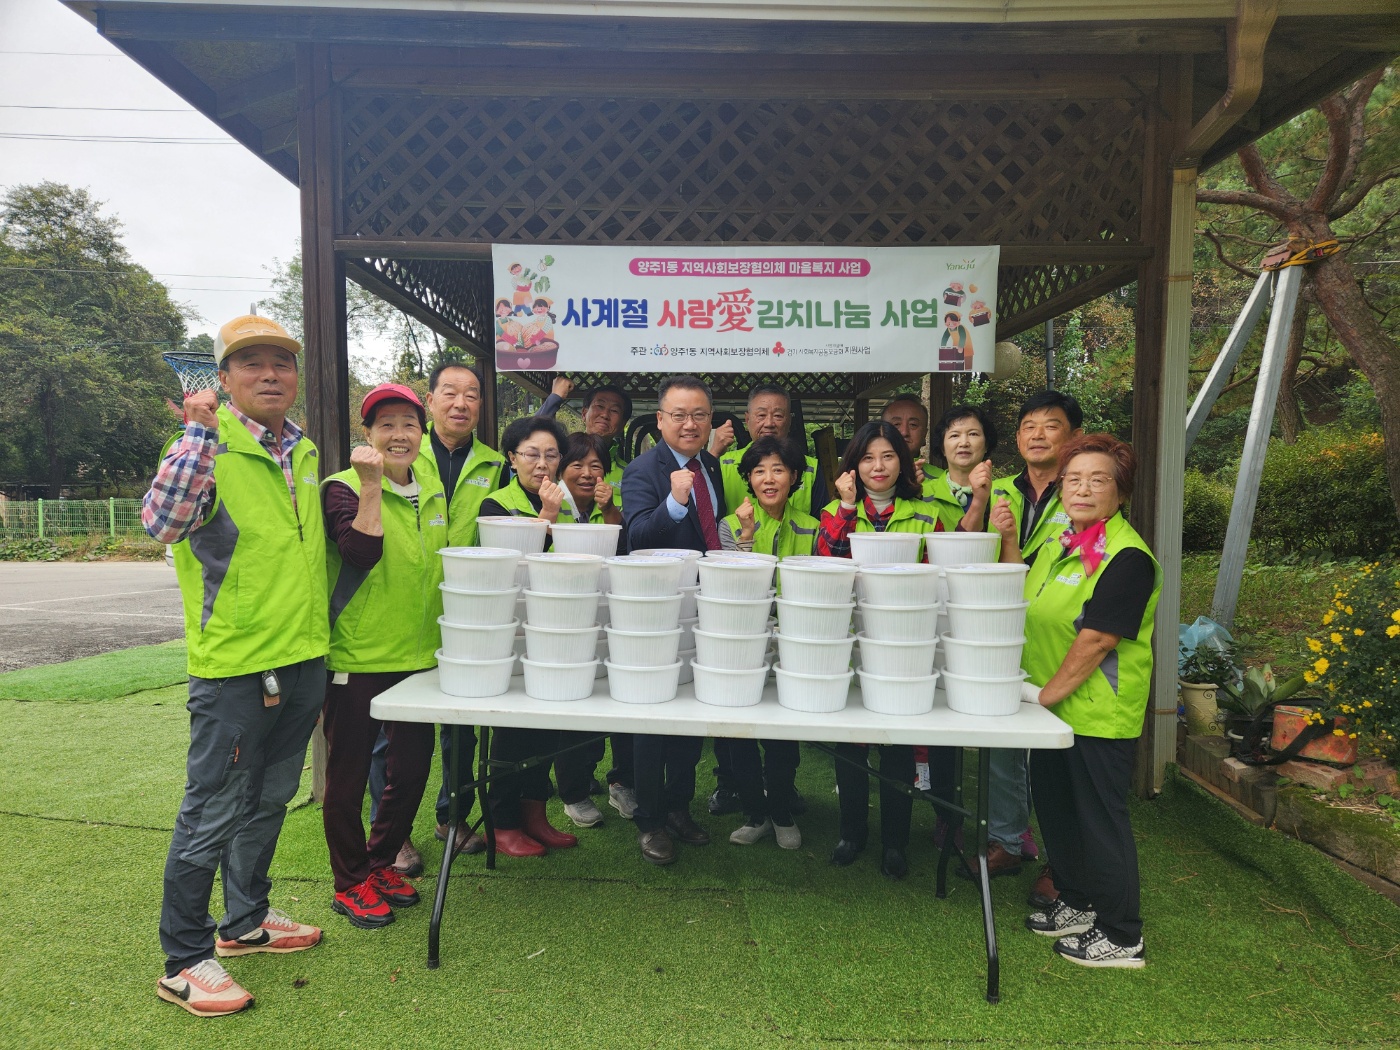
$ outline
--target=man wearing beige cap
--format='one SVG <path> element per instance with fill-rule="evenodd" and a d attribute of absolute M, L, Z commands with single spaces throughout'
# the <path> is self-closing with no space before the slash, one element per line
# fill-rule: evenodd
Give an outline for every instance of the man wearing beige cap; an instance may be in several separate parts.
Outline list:
<path fill-rule="evenodd" d="M 214 391 L 200 391 L 185 399 L 185 429 L 169 447 L 143 503 L 143 525 L 156 541 L 173 544 L 183 604 L 188 655 L 190 730 L 186 786 L 165 868 L 160 937 L 168 959 L 156 994 L 198 1016 L 219 1016 L 243 1010 L 254 1001 L 214 957 L 303 950 L 318 943 L 322 933 L 269 907 L 269 869 L 288 804 L 299 786 L 307 745 L 324 697 L 329 631 L 325 543 L 316 448 L 285 415 L 297 394 L 300 345 L 273 321 L 245 315 L 222 326 L 213 352 L 229 405 L 221 407 Z M 216 871 L 221 871 L 226 913 L 216 928 L 208 907 Z"/>

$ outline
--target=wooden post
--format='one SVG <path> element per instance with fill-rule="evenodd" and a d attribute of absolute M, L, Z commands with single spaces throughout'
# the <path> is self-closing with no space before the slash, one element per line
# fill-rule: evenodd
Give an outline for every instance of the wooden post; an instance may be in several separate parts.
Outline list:
<path fill-rule="evenodd" d="M 348 349 L 346 314 L 345 267 L 333 248 L 338 218 L 334 111 L 328 47 L 324 45 L 297 45 L 299 183 L 302 227 L 304 379 L 308 434 L 318 447 L 322 478 L 348 467 L 350 452 Z M 327 745 L 319 721 L 312 738 L 312 801 L 320 802 L 324 797 Z"/>
<path fill-rule="evenodd" d="M 482 400 L 477 428 L 477 438 L 487 446 L 493 449 L 497 447 L 499 434 L 499 402 L 497 384 L 499 380 L 492 353 L 484 352 L 477 357 L 482 383 Z"/>
<path fill-rule="evenodd" d="M 1151 797 L 1159 790 L 1165 767 L 1175 749 L 1177 626 L 1180 612 L 1181 518 L 1185 445 L 1186 381 L 1190 352 L 1190 308 L 1195 206 L 1195 169 L 1172 170 L 1170 161 L 1180 127 L 1190 116 L 1190 68 L 1186 63 L 1170 56 L 1163 59 L 1160 98 L 1149 110 L 1143 193 L 1143 239 L 1154 247 L 1154 255 L 1139 267 L 1133 419 L 1133 443 L 1139 466 L 1130 518 L 1163 567 L 1164 582 L 1157 609 L 1154 639 L 1154 680 L 1138 754 L 1134 788 L 1141 797 Z"/>

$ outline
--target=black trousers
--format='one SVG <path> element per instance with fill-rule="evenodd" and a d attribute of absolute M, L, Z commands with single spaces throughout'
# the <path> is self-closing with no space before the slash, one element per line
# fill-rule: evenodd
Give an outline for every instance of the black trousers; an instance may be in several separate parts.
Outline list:
<path fill-rule="evenodd" d="M 634 744 L 633 735 L 628 732 L 610 735 L 612 759 L 613 764 L 606 774 L 606 780 L 609 785 L 615 784 L 632 789 L 635 783 L 634 770 Z"/>
<path fill-rule="evenodd" d="M 1098 924 L 1112 943 L 1122 946 L 1136 945 L 1141 937 L 1140 891 L 1137 852 L 1129 817 L 1128 799 L 1137 746 L 1136 739 L 1110 739 L 1076 735 L 1070 750 L 1032 750 L 1030 761 L 1031 783 L 1039 824 L 1052 867 L 1054 882 L 1062 900 L 1078 910 L 1092 908 L 1097 912 Z"/>
<path fill-rule="evenodd" d="M 543 762 L 523 771 L 511 773 L 490 781 L 487 786 L 486 795 L 495 827 L 503 829 L 517 829 L 522 826 L 520 799 L 547 801 L 554 791 L 549 778 L 549 762 Z M 560 732 L 556 730 L 501 728 L 491 732 L 490 756 L 493 761 L 515 761 L 552 752 L 558 749 Z"/>
<path fill-rule="evenodd" d="M 791 740 L 769 740 L 735 739 L 725 741 L 733 779 L 745 812 L 750 820 L 761 821 L 768 817 L 785 826 L 794 823 L 791 812 L 796 793 L 795 777 L 799 759 L 799 743 Z M 722 741 L 715 740 L 716 750 Z M 760 742 L 763 750 L 760 758 Z"/>
<path fill-rule="evenodd" d="M 868 745 L 841 743 L 835 747 L 837 754 L 856 761 L 859 767 L 836 759 L 835 769 L 839 798 L 840 820 L 840 838 L 863 845 L 867 842 L 870 778 L 867 772 L 869 752 L 879 750 L 879 772 L 912 787 L 915 773 L 913 745 Z M 884 848 L 906 849 L 909 841 L 913 798 L 882 780 L 879 787 L 881 841 Z"/>
<path fill-rule="evenodd" d="M 603 753 L 603 739 L 599 738 L 588 745 L 558 755 L 553 764 L 559 796 L 565 804 L 574 804 L 588 798 L 594 770 Z M 557 731 L 557 747 L 564 748 L 588 740 L 591 734 L 571 731 Z"/>
<path fill-rule="evenodd" d="M 665 827 L 667 813 L 684 810 L 688 812 L 695 793 L 696 767 L 701 756 L 703 740 L 698 737 L 691 737 L 633 734 L 634 765 L 634 787 L 637 803 L 634 819 L 639 831 L 651 831 Z"/>
<path fill-rule="evenodd" d="M 714 772 L 717 790 L 740 791 L 739 776 L 733 755 L 733 749 L 740 741 L 723 738 L 717 738 L 712 741 L 715 760 Z"/>
<path fill-rule="evenodd" d="M 929 746 L 927 752 L 929 769 L 930 793 L 937 798 L 952 802 L 956 788 L 955 771 L 955 748 L 944 746 Z M 938 816 L 954 828 L 962 825 L 962 815 L 946 811 L 941 807 L 935 806 Z"/>

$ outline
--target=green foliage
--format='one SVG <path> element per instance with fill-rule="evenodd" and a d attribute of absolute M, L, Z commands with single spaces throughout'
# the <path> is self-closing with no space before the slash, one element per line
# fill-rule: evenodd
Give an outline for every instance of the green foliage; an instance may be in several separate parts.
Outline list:
<path fill-rule="evenodd" d="M 0 542 L 0 561 L 41 562 L 58 561 L 62 555 L 60 548 L 50 539 L 29 539 L 27 540 L 12 540 Z"/>
<path fill-rule="evenodd" d="M 1251 667 L 1246 670 L 1241 685 L 1237 686 L 1232 682 L 1221 683 L 1221 688 L 1217 695 L 1218 705 L 1226 710 L 1248 718 L 1253 718 L 1271 702 L 1286 700 L 1297 693 L 1305 683 L 1304 675 L 1299 673 L 1284 681 L 1278 681 L 1269 663 L 1259 667 Z"/>
<path fill-rule="evenodd" d="M 1216 474 L 1233 466 L 1239 459 L 1242 449 L 1250 412 L 1250 404 L 1246 403 L 1230 410 L 1211 415 L 1203 425 L 1187 456 L 1187 468 L 1195 468 L 1207 474 Z"/>
<path fill-rule="evenodd" d="M 113 487 L 147 475 L 169 431 L 170 418 L 164 400 L 179 397 L 179 385 L 160 354 L 184 345 L 184 320 L 162 284 L 131 260 L 120 239 L 120 222 L 106 215 L 86 191 L 48 182 L 12 188 L 0 201 L 0 479 L 42 481 L 54 498 L 65 485 L 77 482 Z"/>
<path fill-rule="evenodd" d="M 1330 707 L 1316 717 L 1344 716 L 1351 724 L 1351 735 L 1368 738 L 1374 750 L 1393 758 L 1400 757 L 1400 564 L 1393 560 L 1363 565 L 1357 573 L 1336 589 L 1330 608 L 1323 614 L 1319 634 L 1306 643 L 1316 658 L 1304 675 L 1308 683 L 1321 684 Z"/>
<path fill-rule="evenodd" d="M 1184 657 L 1180 664 L 1178 676 L 1182 682 L 1200 684 L 1214 684 L 1221 687 L 1232 686 L 1239 678 L 1242 665 L 1236 643 L 1227 643 L 1221 646 L 1207 645 L 1191 650 L 1182 649 Z"/>
<path fill-rule="evenodd" d="M 1183 550 L 1194 552 L 1220 551 L 1223 547 L 1233 496 L 1231 488 L 1191 467 L 1186 471 L 1183 508 Z"/>
<path fill-rule="evenodd" d="M 1347 382 L 1337 391 L 1339 402 L 1339 411 L 1336 422 L 1338 426 L 1353 430 L 1379 432 L 1381 428 L 1380 409 L 1373 386 L 1360 373 L 1351 373 Z"/>
<path fill-rule="evenodd" d="M 1383 441 L 1378 433 L 1355 433 L 1333 428 L 1318 428 L 1305 432 L 1292 447 L 1275 439 L 1269 446 L 1261 481 L 1251 543 L 1266 554 L 1325 552 L 1338 556 L 1375 555 L 1400 548 L 1400 533 L 1385 471 Z"/>

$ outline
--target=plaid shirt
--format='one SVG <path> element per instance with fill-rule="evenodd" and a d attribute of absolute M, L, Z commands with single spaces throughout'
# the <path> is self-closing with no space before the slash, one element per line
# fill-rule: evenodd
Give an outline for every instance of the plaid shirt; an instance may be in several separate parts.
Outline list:
<path fill-rule="evenodd" d="M 843 504 L 838 504 L 838 510 L 834 513 L 823 510 L 815 549 L 819 556 L 850 557 L 850 534 L 855 531 L 858 522 L 856 506 L 848 508 Z M 882 512 L 877 510 L 868 496 L 864 500 L 866 513 L 875 532 L 884 532 L 895 507 L 893 500 Z"/>
<path fill-rule="evenodd" d="M 145 531 L 159 542 L 176 544 L 201 525 L 215 497 L 213 465 L 218 443 L 218 430 L 187 420 L 184 433 L 171 447 L 163 459 L 151 487 L 143 499 L 142 520 Z M 230 403 L 229 410 L 281 466 L 295 510 L 296 498 L 291 452 L 304 432 L 290 420 L 284 420 L 280 448 L 272 431 L 248 417 Z"/>

